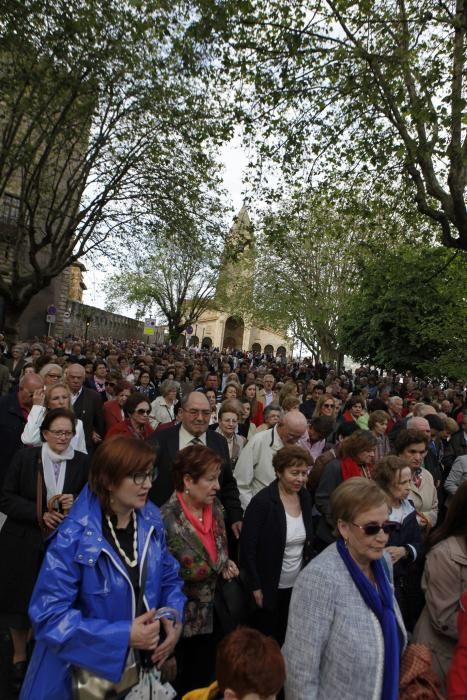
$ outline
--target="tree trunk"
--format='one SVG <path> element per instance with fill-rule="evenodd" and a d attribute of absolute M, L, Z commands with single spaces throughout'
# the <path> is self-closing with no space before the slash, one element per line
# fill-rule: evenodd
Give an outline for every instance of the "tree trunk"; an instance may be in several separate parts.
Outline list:
<path fill-rule="evenodd" d="M 4 300 L 2 311 L 2 323 L 4 335 L 9 346 L 18 342 L 18 340 L 25 340 L 19 338 L 19 322 L 24 309 L 24 307 L 19 308 Z"/>

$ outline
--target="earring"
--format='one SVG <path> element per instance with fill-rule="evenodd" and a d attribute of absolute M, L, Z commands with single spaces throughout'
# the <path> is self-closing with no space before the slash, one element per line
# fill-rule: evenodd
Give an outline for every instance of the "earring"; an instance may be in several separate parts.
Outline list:
<path fill-rule="evenodd" d="M 189 489 L 185 489 L 185 494 L 189 495 L 190 492 Z"/>

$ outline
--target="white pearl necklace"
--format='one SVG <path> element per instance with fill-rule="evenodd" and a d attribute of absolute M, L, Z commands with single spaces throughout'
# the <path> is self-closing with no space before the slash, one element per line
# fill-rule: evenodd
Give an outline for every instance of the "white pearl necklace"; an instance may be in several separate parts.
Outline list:
<path fill-rule="evenodd" d="M 106 517 L 113 540 L 119 553 L 125 562 L 129 567 L 134 568 L 137 564 L 137 532 L 136 515 L 133 509 L 132 515 L 134 531 L 133 542 L 133 560 L 130 560 L 123 549 L 122 549 L 118 540 L 110 518 L 107 514 Z"/>

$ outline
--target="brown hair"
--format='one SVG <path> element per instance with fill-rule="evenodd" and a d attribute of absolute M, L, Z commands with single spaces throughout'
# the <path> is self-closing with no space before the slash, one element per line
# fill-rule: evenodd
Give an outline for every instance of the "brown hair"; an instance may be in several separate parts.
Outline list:
<path fill-rule="evenodd" d="M 389 421 L 389 414 L 385 411 L 379 409 L 369 413 L 368 426 L 369 430 L 373 430 L 373 429 L 377 423 L 382 423 L 385 421 Z"/>
<path fill-rule="evenodd" d="M 334 406 L 333 410 L 335 414 L 335 398 L 332 394 L 324 393 L 318 398 L 316 403 L 315 408 L 313 412 L 313 417 L 317 417 L 321 416 L 321 410 L 324 403 L 332 399 Z"/>
<path fill-rule="evenodd" d="M 312 461 L 309 452 L 295 444 L 285 446 L 276 452 L 273 457 L 272 463 L 275 471 L 280 474 L 288 467 L 296 466 L 297 464 L 302 463 L 310 465 Z"/>
<path fill-rule="evenodd" d="M 395 455 L 388 455 L 377 462 L 373 471 L 372 476 L 373 480 L 387 493 L 389 494 L 392 486 L 393 486 L 398 473 L 399 473 L 405 468 L 410 468 L 408 463 L 405 459 Z"/>
<path fill-rule="evenodd" d="M 155 451 L 151 444 L 145 441 L 125 435 L 115 435 L 101 443 L 94 454 L 90 463 L 89 484 L 90 489 L 98 498 L 104 512 L 111 512 L 110 501 L 110 488 L 119 486 L 126 477 L 147 468 L 149 462 L 154 462 Z"/>
<path fill-rule="evenodd" d="M 232 690 L 238 698 L 255 693 L 261 698 L 266 698 L 277 695 L 286 680 L 285 665 L 278 642 L 251 628 L 239 627 L 222 640 L 218 647 L 216 662 L 216 677 L 219 689 L 222 694 L 228 689 Z"/>
<path fill-rule="evenodd" d="M 115 395 L 117 396 L 125 390 L 130 390 L 130 392 L 134 392 L 134 386 L 129 382 L 125 380 L 118 380 L 120 381 L 116 381 L 115 388 Z"/>
<path fill-rule="evenodd" d="M 287 395 L 283 400 L 281 408 L 284 412 L 288 412 L 299 407 L 301 403 L 299 397 L 291 395 Z"/>
<path fill-rule="evenodd" d="M 331 496 L 330 503 L 331 511 L 336 522 L 340 519 L 346 522 L 353 522 L 359 513 L 385 504 L 389 507 L 388 498 L 385 492 L 375 482 L 362 477 L 352 477 L 339 485 L 334 491 Z"/>
<path fill-rule="evenodd" d="M 176 491 L 181 492 L 184 490 L 184 476 L 189 475 L 195 483 L 205 474 L 208 469 L 214 466 L 219 467 L 222 463 L 221 457 L 211 449 L 203 445 L 190 445 L 179 451 L 172 466 L 172 472 L 174 487 Z"/>
<path fill-rule="evenodd" d="M 49 430 L 52 424 L 56 419 L 61 418 L 69 419 L 72 426 L 72 431 L 74 436 L 76 429 L 76 419 L 75 414 L 71 410 L 63 408 L 56 408 L 51 410 L 47 411 L 40 427 L 40 431 L 41 439 L 45 441 L 43 434 L 44 431 Z"/>
<path fill-rule="evenodd" d="M 376 437 L 369 430 L 357 430 L 349 436 L 341 444 L 339 448 L 339 457 L 349 457 L 355 459 L 360 452 L 376 447 L 377 441 Z"/>
<path fill-rule="evenodd" d="M 239 419 L 241 418 L 243 413 L 242 404 L 238 399 L 227 399 L 222 402 L 218 414 L 218 419 L 224 414 L 229 412 L 231 413 L 235 413 Z"/>
<path fill-rule="evenodd" d="M 413 429 L 402 429 L 397 436 L 394 445 L 394 450 L 397 455 L 401 454 L 405 449 L 411 445 L 423 443 L 426 447 L 428 444 L 428 439 L 425 433 L 419 430 Z"/>

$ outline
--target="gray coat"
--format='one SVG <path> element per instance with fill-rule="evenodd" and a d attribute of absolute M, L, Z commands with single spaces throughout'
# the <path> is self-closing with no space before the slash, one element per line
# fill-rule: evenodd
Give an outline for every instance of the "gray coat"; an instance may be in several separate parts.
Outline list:
<path fill-rule="evenodd" d="M 363 600 L 334 544 L 332 544 L 302 570 L 294 587 L 289 613 L 287 633 L 283 651 L 286 663 L 287 677 L 285 692 L 285 700 L 381 700 L 384 660 L 384 643 L 382 631 L 379 621 Z M 394 600 L 397 619 L 405 642 L 406 634 L 398 606 Z"/>

